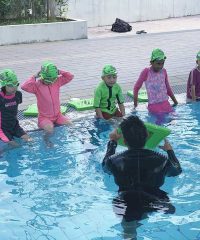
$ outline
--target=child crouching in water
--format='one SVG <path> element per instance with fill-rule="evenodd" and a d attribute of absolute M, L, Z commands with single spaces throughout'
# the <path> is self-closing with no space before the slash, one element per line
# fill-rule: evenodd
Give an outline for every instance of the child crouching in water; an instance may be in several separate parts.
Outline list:
<path fill-rule="evenodd" d="M 94 105 L 96 113 L 97 118 L 101 118 L 107 120 L 113 117 L 122 117 L 125 115 L 124 98 L 123 96 L 121 87 L 116 83 L 117 79 L 117 70 L 111 65 L 105 65 L 102 71 L 102 80 L 100 84 L 97 87 L 95 91 L 94 98 Z M 119 108 L 119 110 L 116 106 L 116 101 L 117 101 Z"/>
<path fill-rule="evenodd" d="M 14 141 L 14 137 L 21 138 L 26 141 L 31 141 L 32 139 L 30 138 L 19 124 L 19 122 L 17 118 L 18 109 L 18 105 L 22 103 L 22 93 L 19 91 L 17 89 L 19 85 L 16 74 L 11 70 L 9 69 L 4 69 L 0 74 L 1 91 L 0 92 L 0 140 L 13 146 L 18 146 L 18 144 Z"/>
<path fill-rule="evenodd" d="M 148 108 L 149 112 L 154 113 L 169 113 L 173 111 L 173 110 L 168 100 L 168 96 L 171 98 L 175 105 L 179 104 L 178 103 L 175 97 L 169 84 L 167 72 L 165 68 L 163 68 L 164 66 L 165 61 L 166 57 L 163 51 L 159 49 L 154 49 L 152 52 L 150 64 L 151 64 L 151 67 L 147 68 L 144 69 L 141 73 L 138 80 L 137 81 L 134 86 L 134 108 L 136 108 L 138 104 L 138 92 L 144 82 L 147 91 L 148 99 Z"/>
<path fill-rule="evenodd" d="M 58 70 L 56 66 L 51 62 L 45 62 L 42 66 L 40 72 L 26 81 L 26 82 L 22 84 L 21 88 L 25 91 L 35 94 L 37 99 L 38 113 L 38 126 L 45 131 L 45 141 L 49 147 L 53 144 L 49 141 L 49 135 L 53 134 L 54 124 L 65 125 L 71 123 L 69 117 L 63 115 L 60 111 L 60 104 L 59 93 L 60 87 L 66 84 L 72 80 L 74 76 L 70 73 L 62 70 Z"/>
<path fill-rule="evenodd" d="M 190 72 L 187 84 L 187 102 L 198 101 L 200 101 L 200 50 L 197 54 L 196 58 L 196 62 L 197 66 Z"/>

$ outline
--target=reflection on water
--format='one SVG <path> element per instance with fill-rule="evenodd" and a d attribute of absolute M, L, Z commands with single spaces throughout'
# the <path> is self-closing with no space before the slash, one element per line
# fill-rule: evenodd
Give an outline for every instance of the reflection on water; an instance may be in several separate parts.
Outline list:
<path fill-rule="evenodd" d="M 43 142 L 42 132 L 34 132 L 30 135 L 35 139 L 31 145 L 25 144 L 20 148 L 7 152 L 1 156 L 0 163 L 0 235 L 2 240 L 19 239 L 57 239 L 61 240 L 86 239 L 123 239 L 123 221 L 114 214 L 112 201 L 117 197 L 117 188 L 112 177 L 105 174 L 101 168 L 101 162 L 105 154 L 108 134 L 113 128 L 113 123 L 98 120 L 88 117 L 74 123 L 73 127 L 61 127 L 55 128 L 55 133 L 52 139 L 54 148 L 47 148 Z M 200 145 L 200 105 L 198 104 L 177 106 L 175 115 L 168 117 L 164 120 L 164 125 L 171 129 L 172 133 L 168 138 L 173 145 L 177 155 L 181 162 L 184 171 L 178 178 L 168 178 L 162 189 L 167 192 L 172 203 L 177 211 L 172 215 L 159 212 L 151 214 L 146 218 L 137 223 L 137 239 L 165 239 L 198 239 L 200 228 L 200 215 L 199 211 L 200 201 L 200 163 L 198 146 Z M 154 122 L 154 118 L 148 115 L 147 111 L 137 111 L 143 120 Z M 118 151 L 125 149 L 118 146 Z"/>

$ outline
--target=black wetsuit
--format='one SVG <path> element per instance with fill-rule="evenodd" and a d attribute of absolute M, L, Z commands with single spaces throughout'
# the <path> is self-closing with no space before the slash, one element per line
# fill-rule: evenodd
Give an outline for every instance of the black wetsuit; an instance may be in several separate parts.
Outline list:
<path fill-rule="evenodd" d="M 120 208 L 121 208 L 120 204 L 124 202 L 127 207 L 124 216 L 127 221 L 134 219 L 140 220 L 145 211 L 147 212 L 152 211 L 152 207 L 149 207 L 150 205 L 166 201 L 164 202 L 169 203 L 169 199 L 164 191 L 159 189 L 163 184 L 166 176 L 175 176 L 179 175 L 182 171 L 180 164 L 173 151 L 174 150 L 167 150 L 168 158 L 161 154 L 147 149 L 131 149 L 115 155 L 115 151 L 118 144 L 114 141 L 109 141 L 107 148 L 107 151 L 102 164 L 105 171 L 113 174 L 116 183 L 119 187 L 119 194 L 120 198 L 114 199 L 114 205 L 119 204 Z M 171 207 L 171 209 L 167 211 L 174 212 Z M 157 209 L 159 207 L 154 207 Z"/>
<path fill-rule="evenodd" d="M 10 141 L 12 140 L 14 136 L 19 138 L 25 134 L 26 134 L 24 130 L 19 126 L 19 123 L 17 119 L 18 107 L 19 104 L 22 103 L 22 93 L 19 91 L 15 91 L 17 92 L 13 95 L 5 95 L 1 90 L 0 95 L 0 139 L 4 141 L 5 142 Z"/>

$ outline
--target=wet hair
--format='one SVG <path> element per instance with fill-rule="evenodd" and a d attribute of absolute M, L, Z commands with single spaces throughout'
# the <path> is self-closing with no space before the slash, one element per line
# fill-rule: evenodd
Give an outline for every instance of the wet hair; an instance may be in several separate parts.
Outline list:
<path fill-rule="evenodd" d="M 6 87 L 4 86 L 5 87 L 1 87 L 1 91 L 5 94 L 6 94 Z"/>
<path fill-rule="evenodd" d="M 145 145 L 146 140 L 148 135 L 147 130 L 142 120 L 141 120 L 136 116 L 129 116 L 122 121 L 120 125 L 122 132 L 124 138 L 127 144 L 130 148 L 143 148 Z"/>

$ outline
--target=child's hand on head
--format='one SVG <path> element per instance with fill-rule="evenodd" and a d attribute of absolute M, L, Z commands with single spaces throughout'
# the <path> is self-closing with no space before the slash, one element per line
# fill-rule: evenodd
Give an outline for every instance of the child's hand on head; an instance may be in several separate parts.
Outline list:
<path fill-rule="evenodd" d="M 41 70 L 37 72 L 34 76 L 35 78 L 39 78 L 40 76 Z"/>

